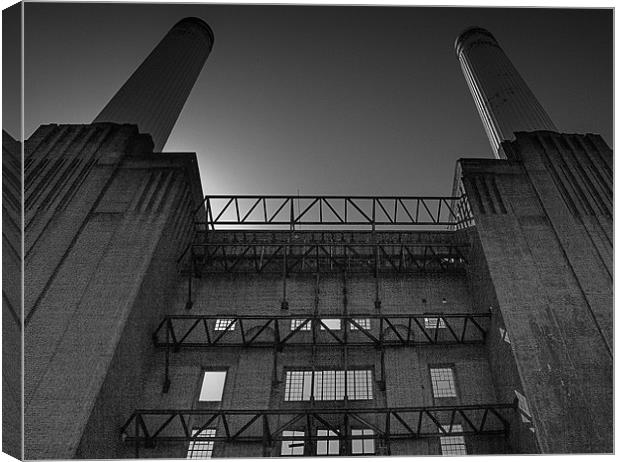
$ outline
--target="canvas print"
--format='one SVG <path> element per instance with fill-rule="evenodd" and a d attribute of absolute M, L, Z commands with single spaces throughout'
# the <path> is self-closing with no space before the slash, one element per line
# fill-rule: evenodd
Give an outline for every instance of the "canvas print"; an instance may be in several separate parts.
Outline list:
<path fill-rule="evenodd" d="M 440 7 L 26 2 L 3 10 L 3 451 L 17 459 L 183 459 L 280 457 L 556 454 L 613 453 L 613 9 Z"/>

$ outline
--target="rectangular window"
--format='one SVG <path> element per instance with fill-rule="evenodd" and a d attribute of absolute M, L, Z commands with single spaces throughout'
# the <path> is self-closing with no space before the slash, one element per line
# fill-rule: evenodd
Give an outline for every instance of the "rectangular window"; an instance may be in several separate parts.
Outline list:
<path fill-rule="evenodd" d="M 311 329 L 311 322 L 310 320 L 302 319 L 292 319 L 290 328 L 291 330 L 292 331 L 296 329 L 305 322 L 307 323 L 303 325 L 303 326 L 299 328 L 299 331 L 310 331 Z"/>
<path fill-rule="evenodd" d="M 371 323 L 369 318 L 365 318 L 363 319 L 353 319 L 353 321 L 357 323 L 363 329 L 370 329 L 371 327 Z M 350 330 L 358 330 L 358 327 L 352 324 L 351 325 Z"/>
<path fill-rule="evenodd" d="M 340 330 L 341 328 L 341 320 L 339 319 L 321 319 L 322 324 L 321 326 L 321 330 L 326 330 L 327 327 L 331 330 Z"/>
<path fill-rule="evenodd" d="M 304 453 L 304 431 L 283 431 L 282 436 L 290 439 L 282 441 L 281 452 L 281 456 L 302 456 Z"/>
<path fill-rule="evenodd" d="M 192 436 L 198 437 L 199 439 L 191 441 L 190 442 L 187 454 L 187 459 L 208 459 L 212 457 L 214 441 L 208 438 L 214 438 L 216 434 L 216 429 L 205 429 L 198 433 L 199 429 L 192 429 Z"/>
<path fill-rule="evenodd" d="M 375 442 L 373 438 L 366 438 L 362 439 L 352 439 L 352 454 L 361 454 L 370 455 L 375 454 Z M 352 429 L 351 432 L 352 436 L 370 436 L 374 435 L 374 431 L 370 429 Z"/>
<path fill-rule="evenodd" d="M 235 323 L 234 319 L 229 319 L 221 318 L 223 319 L 218 319 L 216 320 L 215 329 L 217 331 L 225 331 L 223 330 L 233 331 L 235 328 Z"/>
<path fill-rule="evenodd" d="M 317 455 L 339 455 L 339 439 L 333 439 L 325 440 L 317 439 Z M 327 436 L 334 437 L 338 435 L 331 430 L 327 430 L 317 429 L 317 437 L 323 437 Z"/>
<path fill-rule="evenodd" d="M 221 401 L 223 393 L 226 376 L 226 371 L 205 371 L 204 374 L 199 399 L 199 401 Z"/>
<path fill-rule="evenodd" d="M 456 456 L 461 455 L 465 455 L 467 454 L 464 436 L 441 436 L 440 438 L 442 455 Z M 461 425 L 457 424 L 453 424 L 451 431 L 449 426 L 444 425 L 443 428 L 446 432 L 455 433 L 459 433 L 463 431 Z"/>
<path fill-rule="evenodd" d="M 345 371 L 341 370 L 314 371 L 307 371 L 287 371 L 285 385 L 285 401 L 307 401 L 311 399 L 312 391 L 314 392 L 314 399 L 318 401 L 335 400 L 343 400 L 345 391 Z M 349 370 L 346 375 L 347 397 L 352 400 L 366 400 L 373 399 L 372 370 Z"/>
<path fill-rule="evenodd" d="M 449 367 L 432 367 L 430 371 L 431 380 L 433 392 L 433 396 L 437 398 L 450 397 L 456 397 L 456 390 L 453 369 Z"/>
<path fill-rule="evenodd" d="M 442 329 L 446 328 L 446 325 L 444 320 L 440 318 L 436 317 L 425 317 L 424 320 L 424 327 L 427 329 Z"/>

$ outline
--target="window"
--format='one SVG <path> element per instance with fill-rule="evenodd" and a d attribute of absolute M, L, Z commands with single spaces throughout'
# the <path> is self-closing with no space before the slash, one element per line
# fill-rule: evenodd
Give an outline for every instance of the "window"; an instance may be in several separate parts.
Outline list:
<path fill-rule="evenodd" d="M 340 330 L 341 328 L 341 320 L 339 319 L 321 319 L 322 324 L 321 326 L 321 330 L 326 330 L 327 327 L 331 330 Z"/>
<path fill-rule="evenodd" d="M 215 329 L 217 331 L 225 331 L 223 330 L 233 331 L 235 328 L 235 324 L 236 324 L 234 319 L 229 319 L 221 318 L 223 319 L 218 319 L 216 320 Z"/>
<path fill-rule="evenodd" d="M 370 438 L 365 438 L 363 439 L 352 439 L 352 454 L 364 454 L 368 455 L 375 454 L 375 443 L 374 439 Z M 374 435 L 374 431 L 370 429 L 352 429 L 351 432 L 352 436 L 369 436 Z"/>
<path fill-rule="evenodd" d="M 427 329 L 442 329 L 446 328 L 446 325 L 444 320 L 440 318 L 436 317 L 425 317 L 424 320 L 424 327 Z"/>
<path fill-rule="evenodd" d="M 292 319 L 290 328 L 291 330 L 292 331 L 296 329 L 305 322 L 307 323 L 303 325 L 303 326 L 299 328 L 299 331 L 310 331 L 311 329 L 311 322 L 310 320 L 302 319 Z"/>
<path fill-rule="evenodd" d="M 333 400 L 344 400 L 345 388 L 345 371 L 341 370 L 314 371 L 307 371 L 287 371 L 285 385 L 285 401 L 308 401 L 314 392 L 314 399 L 318 401 Z M 372 370 L 349 370 L 346 375 L 347 397 L 352 400 L 364 400 L 373 399 L 372 380 Z"/>
<path fill-rule="evenodd" d="M 214 441 L 209 439 L 215 437 L 216 431 L 215 429 L 205 429 L 199 432 L 199 429 L 192 429 L 192 436 L 197 436 L 199 439 L 191 441 L 190 442 L 187 454 L 187 459 L 208 459 L 212 457 Z"/>
<path fill-rule="evenodd" d="M 281 456 L 298 456 L 304 454 L 304 431 L 283 431 L 282 434 L 283 437 L 290 437 L 291 439 L 282 441 L 281 452 Z"/>
<path fill-rule="evenodd" d="M 199 401 L 221 401 L 226 377 L 226 371 L 205 371 L 204 373 L 202 385 L 199 398 Z"/>
<path fill-rule="evenodd" d="M 337 439 L 322 440 L 318 439 L 317 442 L 317 455 L 339 455 L 339 440 Z M 317 437 L 326 436 L 334 437 L 338 435 L 331 430 L 327 430 L 317 429 Z"/>
<path fill-rule="evenodd" d="M 441 436 L 440 438 L 442 455 L 452 455 L 450 456 L 467 455 L 465 440 L 463 436 Z M 453 424 L 450 431 L 450 426 L 442 426 L 445 431 L 451 433 L 459 433 L 463 431 L 461 425 L 457 424 Z"/>
<path fill-rule="evenodd" d="M 456 390 L 453 369 L 449 367 L 432 367 L 430 370 L 431 380 L 433 392 L 433 396 L 437 398 L 450 397 L 456 397 Z"/>
<path fill-rule="evenodd" d="M 362 319 L 353 319 L 353 321 L 357 323 L 361 328 L 366 329 L 370 329 L 371 327 L 371 323 L 369 318 L 366 318 Z M 350 330 L 358 330 L 358 327 L 352 324 L 351 325 Z"/>

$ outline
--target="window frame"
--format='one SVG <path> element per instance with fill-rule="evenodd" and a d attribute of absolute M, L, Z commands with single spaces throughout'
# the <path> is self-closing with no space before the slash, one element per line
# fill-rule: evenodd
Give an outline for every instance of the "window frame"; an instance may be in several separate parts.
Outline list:
<path fill-rule="evenodd" d="M 333 437 L 331 436 L 338 437 L 337 433 L 332 430 L 325 428 L 317 428 L 316 432 L 317 436 L 316 445 L 316 456 L 339 456 L 341 452 L 340 441 L 339 439 L 323 439 L 325 440 L 318 439 L 322 436 Z M 322 447 L 324 444 L 325 452 L 322 451 Z"/>
<path fill-rule="evenodd" d="M 440 447 L 441 455 L 450 456 L 459 456 L 468 455 L 467 445 L 465 436 L 461 435 L 457 436 L 445 435 L 439 429 L 440 435 Z M 462 425 L 454 423 L 455 424 L 442 425 L 442 428 L 448 432 L 455 431 L 455 427 L 459 427 L 461 433 L 463 430 Z M 459 452 L 461 447 L 463 452 Z M 458 448 L 460 449 L 453 449 Z"/>
<path fill-rule="evenodd" d="M 220 403 L 223 401 L 229 374 L 228 368 L 202 368 L 199 375 L 198 387 L 198 391 L 196 399 L 196 402 L 200 404 L 216 403 Z M 208 373 L 224 373 L 224 379 L 221 386 L 221 391 L 219 400 L 207 399 L 201 399 L 203 388 L 205 384 L 205 378 Z"/>
<path fill-rule="evenodd" d="M 374 367 L 348 369 L 347 374 L 345 391 L 345 369 L 319 369 L 315 370 L 298 368 L 284 369 L 284 402 L 323 401 L 343 401 L 346 391 L 347 398 L 352 401 L 369 401 L 375 399 L 374 372 Z"/>
<path fill-rule="evenodd" d="M 207 436 L 199 437 L 203 439 L 190 440 L 187 450 L 186 459 L 211 459 L 213 455 L 215 441 L 210 438 L 215 438 L 217 432 L 216 428 L 207 428 L 203 429 L 199 432 L 200 428 L 193 427 L 192 430 L 192 436 L 205 432 L 212 433 Z M 206 445 L 206 449 L 202 447 Z M 206 453 L 206 456 L 201 454 Z"/>
<path fill-rule="evenodd" d="M 295 457 L 304 456 L 305 450 L 305 431 L 295 430 L 282 430 L 282 437 L 291 437 L 291 440 L 282 440 L 280 447 L 280 456 L 291 457 Z M 289 445 L 294 443 L 298 443 L 301 442 L 301 446 L 292 447 Z M 290 453 L 284 453 L 285 447 L 285 443 L 288 443 L 287 450 L 290 450 Z M 301 453 L 296 453 L 294 452 L 299 449 L 301 449 Z"/>
<path fill-rule="evenodd" d="M 351 438 L 351 455 L 376 455 L 376 438 L 361 438 L 359 439 Z M 351 436 L 365 436 L 369 431 L 371 435 L 375 436 L 374 430 L 369 428 L 351 428 Z M 361 444 L 361 452 L 356 452 L 355 447 L 355 442 L 360 442 L 357 444 Z M 366 449 L 367 444 L 372 446 L 372 452 L 368 452 Z"/>
<path fill-rule="evenodd" d="M 219 332 L 223 332 L 225 331 L 230 332 L 234 331 L 236 326 L 237 322 L 236 318 L 217 318 L 214 325 L 214 331 Z M 223 325 L 223 323 L 227 323 Z"/>
<path fill-rule="evenodd" d="M 304 332 L 311 331 L 312 329 L 312 321 L 307 318 L 292 318 L 290 324 L 290 331 L 295 331 L 297 328 L 297 332 Z M 304 321 L 308 321 L 304 326 L 298 329 L 298 328 Z"/>
<path fill-rule="evenodd" d="M 447 329 L 446 323 L 444 319 L 439 316 L 441 315 L 425 315 L 424 320 L 424 328 L 428 330 Z"/>
<path fill-rule="evenodd" d="M 353 322 L 354 321 L 358 324 L 365 330 L 370 330 L 372 327 L 371 318 L 353 318 Z M 356 326 L 352 324 L 350 324 L 350 331 L 360 331 L 360 329 Z"/>
<path fill-rule="evenodd" d="M 429 366 L 429 378 L 431 386 L 431 391 L 433 399 L 454 399 L 459 397 L 459 392 L 457 376 L 456 372 L 456 368 L 454 364 L 433 364 Z M 453 394 L 446 395 L 439 389 L 435 387 L 435 381 L 433 378 L 433 370 L 441 370 L 446 369 L 450 370 L 451 374 L 452 382 L 451 391 Z"/>

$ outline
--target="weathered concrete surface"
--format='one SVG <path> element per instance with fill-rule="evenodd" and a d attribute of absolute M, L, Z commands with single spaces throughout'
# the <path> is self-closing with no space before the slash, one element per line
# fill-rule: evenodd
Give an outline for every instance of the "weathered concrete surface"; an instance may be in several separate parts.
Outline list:
<path fill-rule="evenodd" d="M 191 238 L 191 212 L 202 196 L 195 156 L 190 154 L 152 154 L 148 138 L 138 134 L 135 127 L 110 124 L 95 124 L 91 126 L 63 126 L 39 129 L 41 136 L 58 138 L 56 143 L 27 140 L 29 167 L 43 169 L 39 181 L 32 180 L 31 205 L 37 211 L 28 216 L 26 274 L 28 297 L 25 337 L 25 454 L 27 458 L 114 457 L 118 441 L 119 420 L 138 404 L 134 390 L 139 389 L 149 338 L 148 333 L 165 308 L 166 293 L 176 282 L 175 259 Z"/>
<path fill-rule="evenodd" d="M 476 230 L 503 323 L 510 336 L 510 345 L 524 393 L 529 402 L 539 447 L 543 453 L 608 452 L 613 451 L 613 387 L 612 335 L 613 291 L 611 269 L 612 247 L 611 235 L 612 221 L 610 210 L 612 185 L 611 152 L 598 137 L 591 135 L 562 135 L 550 132 L 518 133 L 516 142 L 503 145 L 508 160 L 465 159 L 460 161 L 461 171 L 457 173 L 469 198 L 476 222 Z"/>
<path fill-rule="evenodd" d="M 2 363 L 2 419 L 3 451 L 17 458 L 22 458 L 22 377 L 23 373 L 22 352 L 22 273 L 22 216 L 21 212 L 22 182 L 21 143 L 17 142 L 8 133 L 3 132 L 2 166 L 3 170 L 2 193 Z"/>

